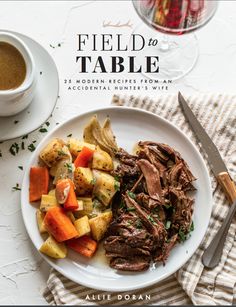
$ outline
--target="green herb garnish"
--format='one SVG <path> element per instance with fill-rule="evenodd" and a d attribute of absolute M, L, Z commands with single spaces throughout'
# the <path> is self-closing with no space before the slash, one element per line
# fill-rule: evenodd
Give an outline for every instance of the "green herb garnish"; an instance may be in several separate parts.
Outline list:
<path fill-rule="evenodd" d="M 128 212 L 133 211 L 137 210 L 136 209 L 135 207 L 131 207 L 127 208 L 127 210 Z"/>
<path fill-rule="evenodd" d="M 13 143 L 10 148 L 9 151 L 14 157 L 19 151 L 19 145 L 17 143 Z"/>
<path fill-rule="evenodd" d="M 96 178 L 93 178 L 90 183 L 90 184 L 95 185 L 96 183 Z"/>
<path fill-rule="evenodd" d="M 168 220 L 165 225 L 165 229 L 168 229 L 166 230 L 170 229 L 171 223 L 172 222 Z"/>
<path fill-rule="evenodd" d="M 23 166 L 19 166 L 17 167 L 21 170 L 23 170 Z"/>
<path fill-rule="evenodd" d="M 194 231 L 194 222 L 192 221 L 190 228 L 190 232 Z"/>
<path fill-rule="evenodd" d="M 115 191 L 119 191 L 120 189 L 120 183 L 117 181 L 115 181 L 114 186 Z"/>
<path fill-rule="evenodd" d="M 65 163 L 64 167 L 65 166 L 66 166 L 69 172 L 70 173 L 74 172 L 73 171 L 72 163 Z"/>
<path fill-rule="evenodd" d="M 119 207 L 119 208 L 124 209 L 126 206 L 124 202 L 122 201 L 121 200 Z"/>
<path fill-rule="evenodd" d="M 153 225 L 157 225 L 157 224 L 151 215 L 148 215 L 148 219 Z"/>
<path fill-rule="evenodd" d="M 117 175 L 115 175 L 114 178 L 117 182 L 118 181 L 120 180 L 120 177 Z"/>
<path fill-rule="evenodd" d="M 136 197 L 136 196 L 133 192 L 129 191 L 127 193 L 130 198 L 135 199 Z"/>
<path fill-rule="evenodd" d="M 32 152 L 36 149 L 36 148 L 33 143 L 32 143 L 28 145 L 28 150 Z"/>
<path fill-rule="evenodd" d="M 180 228 L 178 234 L 181 242 L 182 242 L 186 241 L 187 237 L 187 236 L 181 227 Z"/>
<path fill-rule="evenodd" d="M 45 128 L 41 128 L 40 127 L 39 132 L 44 133 L 48 132 L 49 131 Z"/>
<path fill-rule="evenodd" d="M 72 133 L 70 134 L 68 134 L 67 137 L 72 137 Z"/>
<path fill-rule="evenodd" d="M 67 155 L 66 154 L 62 149 L 58 151 L 58 155 L 61 156 Z"/>
<path fill-rule="evenodd" d="M 93 202 L 93 208 L 96 209 L 100 208 L 101 206 L 101 204 L 96 198 Z"/>
<path fill-rule="evenodd" d="M 131 220 L 127 220 L 126 224 L 129 226 L 131 226 L 133 221 Z"/>
<path fill-rule="evenodd" d="M 12 191 L 19 191 L 22 189 L 20 188 L 18 183 L 16 183 L 16 186 L 12 187 Z"/>
<path fill-rule="evenodd" d="M 140 219 L 139 218 L 136 222 L 136 228 L 138 229 L 142 229 L 143 227 L 143 225 Z"/>
<path fill-rule="evenodd" d="M 28 135 L 25 135 L 21 138 L 23 139 L 27 139 L 28 137 Z"/>

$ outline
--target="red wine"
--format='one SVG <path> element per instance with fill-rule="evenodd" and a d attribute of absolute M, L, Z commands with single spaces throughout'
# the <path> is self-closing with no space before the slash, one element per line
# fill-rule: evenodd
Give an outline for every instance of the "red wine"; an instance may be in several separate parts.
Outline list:
<path fill-rule="evenodd" d="M 206 23 L 215 12 L 215 1 L 199 0 L 142 0 L 138 1 L 133 2 L 136 9 L 144 21 L 159 31 L 171 34 L 177 34 L 177 35 L 192 31 Z"/>

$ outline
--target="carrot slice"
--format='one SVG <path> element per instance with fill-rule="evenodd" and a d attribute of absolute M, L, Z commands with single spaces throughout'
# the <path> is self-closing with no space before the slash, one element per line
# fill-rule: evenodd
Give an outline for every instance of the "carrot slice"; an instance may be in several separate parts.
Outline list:
<path fill-rule="evenodd" d="M 84 146 L 81 151 L 78 155 L 74 162 L 75 167 L 88 167 L 88 165 L 92 158 L 94 153 L 94 150 L 91 149 L 85 146 Z"/>
<path fill-rule="evenodd" d="M 78 203 L 75 192 L 75 187 L 73 181 L 70 179 L 61 179 L 60 181 L 59 179 L 56 185 L 56 197 L 59 203 L 64 204 L 64 208 L 65 210 L 74 211 L 78 209 Z"/>
<path fill-rule="evenodd" d="M 44 220 L 45 226 L 47 230 L 58 242 L 62 242 L 73 238 L 79 235 L 76 229 L 69 218 L 65 213 L 63 209 L 63 208 L 58 207 L 54 207 L 50 209 L 49 209 L 45 216 Z"/>
<path fill-rule="evenodd" d="M 66 243 L 68 246 L 70 248 L 82 255 L 86 257 L 91 258 L 94 254 L 96 251 L 98 245 L 97 242 L 92 239 L 88 236 L 87 237 L 86 235 L 79 238 L 72 239 L 66 242 Z"/>
<path fill-rule="evenodd" d="M 70 186 L 70 188 L 68 196 L 64 204 L 65 211 L 66 210 L 74 211 L 77 210 L 79 206 L 78 207 L 78 203 L 75 192 L 75 188 L 74 184 L 72 180 L 68 179 Z"/>
<path fill-rule="evenodd" d="M 32 202 L 40 200 L 42 195 L 48 193 L 49 181 L 49 173 L 47 168 L 45 167 L 31 167 L 30 172 L 30 178 L 29 197 L 29 201 Z"/>

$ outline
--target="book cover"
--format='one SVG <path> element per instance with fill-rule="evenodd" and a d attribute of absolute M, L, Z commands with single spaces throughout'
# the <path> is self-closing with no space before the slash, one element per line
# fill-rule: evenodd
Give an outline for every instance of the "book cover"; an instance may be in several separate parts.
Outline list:
<path fill-rule="evenodd" d="M 236 67 L 236 37 L 234 33 L 236 4 L 232 1 L 184 0 L 108 0 L 82 1 L 0 1 L 0 244 L 0 305 L 104 305 L 113 306 L 132 305 L 233 305 L 235 301 L 236 252 L 235 235 L 236 188 L 235 183 L 236 148 L 235 144 L 236 102 L 235 89 Z"/>

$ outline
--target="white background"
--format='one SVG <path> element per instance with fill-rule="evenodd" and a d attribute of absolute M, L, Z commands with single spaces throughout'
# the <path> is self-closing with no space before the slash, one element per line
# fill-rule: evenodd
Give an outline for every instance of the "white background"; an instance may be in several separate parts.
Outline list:
<path fill-rule="evenodd" d="M 72 76 L 78 76 L 78 69 L 74 60 L 76 53 L 76 33 L 102 33 L 104 30 L 102 26 L 104 21 L 120 22 L 125 23 L 130 20 L 134 27 L 141 23 L 129 1 L 67 1 L 0 1 L 0 29 L 12 30 L 23 33 L 35 39 L 47 49 L 56 62 L 59 72 L 61 84 L 60 96 L 49 129 L 55 126 L 55 122 L 61 122 L 74 115 L 89 109 L 101 106 L 109 105 L 113 91 L 98 92 L 94 91 L 68 92 L 63 84 L 63 80 Z M 41 258 L 32 245 L 25 231 L 20 210 L 20 193 L 11 191 L 16 182 L 21 183 L 23 173 L 17 166 L 26 164 L 31 153 L 27 151 L 20 151 L 18 155 L 13 158 L 8 151 L 13 141 L 8 141 L 0 145 L 3 156 L 0 160 L 0 241 L 1 245 L 0 252 L 0 304 L 45 304 L 42 293 L 47 281 L 50 267 Z M 196 32 L 199 42 L 200 56 L 196 66 L 189 75 L 179 81 L 172 84 L 169 88 L 168 93 L 175 93 L 179 90 L 187 94 L 196 94 L 201 92 L 235 93 L 236 73 L 236 3 L 232 1 L 221 1 L 219 8 L 214 18 L 207 26 Z M 140 92 L 130 91 L 125 94 L 135 94 L 148 95 L 154 98 L 158 95 L 166 94 L 166 91 L 158 91 Z M 35 132 L 29 136 L 29 141 L 42 139 L 42 134 Z M 133 29 L 123 28 L 122 32 L 128 39 Z M 144 78 L 140 75 L 137 79 Z M 56 47 L 59 43 L 62 47 Z M 89 73 L 87 78 L 92 77 Z M 123 75 L 124 78 L 129 76 Z"/>

